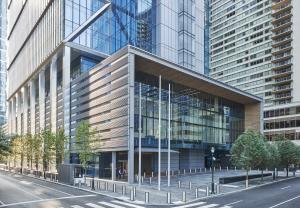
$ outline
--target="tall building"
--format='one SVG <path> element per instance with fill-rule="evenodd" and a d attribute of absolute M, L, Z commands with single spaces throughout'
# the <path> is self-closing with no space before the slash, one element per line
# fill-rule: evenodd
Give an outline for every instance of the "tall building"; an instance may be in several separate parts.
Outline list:
<path fill-rule="evenodd" d="M 142 138 L 143 170 L 158 172 L 158 138 L 162 140 L 161 171 L 165 171 L 167 160 L 167 121 L 170 114 L 172 150 L 172 170 L 202 167 L 208 164 L 207 150 L 215 145 L 220 163 L 226 162 L 226 156 L 233 141 L 247 128 L 261 129 L 261 99 L 257 97 L 211 79 L 201 74 L 204 70 L 203 57 L 204 52 L 203 43 L 204 38 L 202 1 L 184 0 L 178 2 L 147 0 L 138 1 L 70 0 L 62 1 L 58 0 L 28 1 L 11 0 L 8 4 L 9 14 L 8 38 L 9 46 L 8 55 L 9 59 L 8 72 L 9 86 L 8 90 L 9 112 L 8 131 L 12 134 L 36 134 L 47 128 L 54 132 L 63 127 L 66 135 L 71 138 L 68 145 L 71 155 L 69 163 L 78 163 L 78 155 L 73 148 L 75 129 L 81 121 L 85 120 L 100 133 L 96 163 L 97 176 L 115 179 L 116 167 L 122 167 L 128 169 L 128 181 L 132 183 L 137 169 L 137 158 L 138 138 Z"/>
<path fill-rule="evenodd" d="M 264 98 L 265 114 L 265 133 L 269 139 L 278 134 L 285 134 L 288 138 L 300 140 L 299 134 L 294 133 L 300 131 L 300 125 L 295 124 L 291 133 L 290 118 L 284 121 L 285 118 L 280 118 L 279 113 L 274 114 L 270 120 L 270 111 L 299 106 L 298 102 L 300 98 L 299 89 L 300 84 L 295 80 L 300 77 L 299 70 L 295 70 L 298 61 L 296 57 L 300 57 L 299 49 L 295 46 L 299 45 L 300 33 L 296 26 L 299 24 L 299 2 L 294 0 L 251 0 L 235 1 L 213 0 L 210 2 L 211 18 L 211 23 L 210 32 L 211 40 L 210 44 L 211 56 L 210 63 L 211 69 L 210 73 L 211 77 L 256 95 L 260 97 Z M 287 125 L 278 125 L 279 120 Z M 297 111 L 291 110 L 289 113 Z M 292 117 L 297 115 L 292 113 Z M 285 128 L 290 129 L 285 132 Z"/>
<path fill-rule="evenodd" d="M 6 123 L 7 117 L 6 94 L 6 77 L 7 73 L 6 68 L 6 38 L 7 34 L 6 31 L 7 24 L 7 20 L 6 15 L 7 17 L 7 12 L 6 8 L 7 8 L 6 0 L 2 0 L 0 3 L 0 125 L 2 125 Z"/>

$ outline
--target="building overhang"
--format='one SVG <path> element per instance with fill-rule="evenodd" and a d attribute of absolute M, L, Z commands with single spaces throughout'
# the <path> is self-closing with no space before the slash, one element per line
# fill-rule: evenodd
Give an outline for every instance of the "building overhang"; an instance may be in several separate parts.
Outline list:
<path fill-rule="evenodd" d="M 163 79 L 172 80 L 170 81 L 174 82 L 185 85 L 185 86 L 217 96 L 225 98 L 236 102 L 241 104 L 262 103 L 262 98 L 256 96 L 249 93 L 245 92 L 204 75 L 188 69 L 168 61 L 157 56 L 140 49 L 132 46 L 128 46 L 128 52 L 135 55 L 135 70 L 147 73 L 152 75 L 157 76 L 161 75 Z"/>

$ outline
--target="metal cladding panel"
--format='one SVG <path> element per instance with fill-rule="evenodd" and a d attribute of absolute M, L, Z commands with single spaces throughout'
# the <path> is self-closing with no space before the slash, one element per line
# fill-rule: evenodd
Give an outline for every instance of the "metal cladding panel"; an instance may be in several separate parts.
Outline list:
<path fill-rule="evenodd" d="M 127 55 L 121 53 L 117 53 L 102 62 L 89 71 L 72 80 L 71 85 L 71 136 L 75 136 L 76 127 L 80 121 L 85 120 L 100 133 L 99 137 L 100 141 L 99 151 L 105 149 L 121 149 L 126 150 L 128 147 L 128 84 L 128 60 Z"/>

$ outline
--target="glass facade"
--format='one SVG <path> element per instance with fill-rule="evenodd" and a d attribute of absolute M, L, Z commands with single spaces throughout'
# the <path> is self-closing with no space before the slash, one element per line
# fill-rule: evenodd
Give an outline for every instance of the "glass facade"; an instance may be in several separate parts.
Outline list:
<path fill-rule="evenodd" d="M 172 146 L 180 148 L 187 144 L 199 144 L 199 146 L 191 146 L 191 148 L 204 147 L 202 144 L 230 145 L 244 130 L 244 106 L 219 97 L 216 97 L 209 94 L 174 83 L 171 83 L 171 122 L 172 130 L 171 132 Z M 142 104 L 142 131 L 143 145 L 148 146 L 156 146 L 158 135 L 158 117 L 159 99 L 158 78 L 141 72 L 136 72 L 135 95 L 135 138 L 138 139 L 139 99 L 139 83 L 142 83 L 142 94 L 141 98 Z M 169 81 L 163 79 L 162 83 L 161 108 L 162 117 L 161 124 L 161 136 L 163 145 L 167 143 L 168 102 L 168 87 Z"/>
<path fill-rule="evenodd" d="M 4 124 L 6 121 L 6 84 L 7 80 L 6 63 L 6 29 L 7 25 L 6 8 L 7 8 L 6 4 L 6 0 L 1 0 L 0 3 L 0 125 Z"/>
<path fill-rule="evenodd" d="M 166 0 L 159 1 L 155 0 L 112 0 L 110 5 L 105 12 L 92 23 L 88 28 L 78 35 L 73 42 L 96 50 L 109 55 L 113 54 L 121 48 L 129 44 L 140 48 L 175 63 L 201 73 L 204 73 L 204 4 L 203 0 L 199 1 L 191 0 L 179 0 L 170 2 Z M 64 37 L 68 36 L 104 5 L 106 1 L 102 0 L 65 0 Z"/>
<path fill-rule="evenodd" d="M 128 44 L 136 46 L 153 53 L 155 52 L 155 19 L 156 15 L 154 5 L 156 4 L 151 0 L 126 0 L 128 1 L 120 0 L 112 0 L 111 5 L 105 13 L 101 16 L 86 30 L 77 37 L 74 42 L 94 49 L 107 54 L 111 54 Z M 104 5 L 105 1 L 103 0 L 66 0 L 65 7 L 65 37 L 66 37 L 83 23 L 98 10 Z"/>

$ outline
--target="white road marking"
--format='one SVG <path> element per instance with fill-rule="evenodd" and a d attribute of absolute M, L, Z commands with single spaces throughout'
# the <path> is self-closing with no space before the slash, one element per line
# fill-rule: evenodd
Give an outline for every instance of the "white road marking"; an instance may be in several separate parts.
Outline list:
<path fill-rule="evenodd" d="M 46 187 L 48 186 L 41 185 L 37 183 L 32 183 L 35 185 L 48 189 L 58 192 L 65 194 L 69 196 L 75 196 L 73 195 L 63 191 L 58 190 L 54 188 Z"/>
<path fill-rule="evenodd" d="M 25 181 L 20 181 L 20 183 L 27 185 L 31 185 L 31 182 Z"/>
<path fill-rule="evenodd" d="M 230 206 L 224 205 L 226 206 L 219 207 L 222 208 L 233 208 Z"/>
<path fill-rule="evenodd" d="M 203 189 L 198 188 L 198 191 L 203 192 L 207 192 L 205 191 L 207 190 Z"/>
<path fill-rule="evenodd" d="M 206 205 L 198 207 L 196 208 L 210 208 L 218 206 L 218 204 L 209 204 L 207 205 Z"/>
<path fill-rule="evenodd" d="M 57 200 L 70 199 L 77 198 L 81 198 L 95 196 L 97 195 L 81 195 L 79 196 L 71 196 L 65 197 L 53 198 L 43 199 L 31 201 L 20 202 L 8 204 L 2 205 L 0 205 L 0 208 L 2 207 L 6 207 L 20 205 L 27 204 L 36 203 L 50 201 Z"/>
<path fill-rule="evenodd" d="M 93 208 L 105 208 L 103 207 L 102 206 L 91 203 L 87 203 L 86 205 Z"/>
<path fill-rule="evenodd" d="M 285 187 L 280 188 L 283 190 L 291 187 L 292 186 L 287 186 Z"/>
<path fill-rule="evenodd" d="M 220 185 L 223 187 L 238 188 L 240 187 L 236 185 L 224 184 L 226 185 Z"/>
<path fill-rule="evenodd" d="M 282 202 L 274 205 L 268 208 L 274 208 L 286 203 L 296 199 L 299 198 L 300 198 L 300 194 L 299 196 L 292 198 L 288 200 Z"/>
<path fill-rule="evenodd" d="M 194 203 L 180 206 L 176 206 L 176 208 L 186 208 L 195 206 L 200 205 L 206 204 L 206 202 L 196 202 L 198 203 Z"/>
<path fill-rule="evenodd" d="M 4 205 L 5 204 L 1 201 L 0 200 L 0 205 Z"/>
<path fill-rule="evenodd" d="M 116 203 L 123 205 L 124 205 L 135 208 L 145 208 L 143 207 L 138 205 L 132 204 L 126 202 L 114 200 L 114 201 L 111 202 Z"/>
<path fill-rule="evenodd" d="M 70 207 L 75 208 L 84 208 L 84 207 L 77 205 L 73 205 Z"/>
<path fill-rule="evenodd" d="M 244 200 L 238 200 L 240 201 L 236 201 L 225 205 L 226 206 L 236 204 L 242 202 Z"/>
<path fill-rule="evenodd" d="M 121 206 L 117 205 L 107 202 L 97 202 L 100 204 L 114 208 L 124 208 L 124 206 Z"/>

